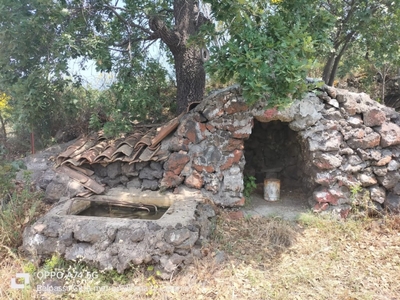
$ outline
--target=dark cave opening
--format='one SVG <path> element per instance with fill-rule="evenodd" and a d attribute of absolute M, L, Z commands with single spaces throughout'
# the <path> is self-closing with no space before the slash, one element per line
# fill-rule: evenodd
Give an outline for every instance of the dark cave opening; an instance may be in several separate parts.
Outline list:
<path fill-rule="evenodd" d="M 273 178 L 279 179 L 282 190 L 291 189 L 289 190 L 299 189 L 303 189 L 305 185 L 304 161 L 302 153 L 302 148 L 298 138 L 298 134 L 289 128 L 289 124 L 284 122 L 279 121 L 261 122 L 254 119 L 254 126 L 251 134 L 249 138 L 244 144 L 246 164 L 244 171 L 244 176 L 254 176 L 258 185 L 264 182 L 264 179 Z"/>

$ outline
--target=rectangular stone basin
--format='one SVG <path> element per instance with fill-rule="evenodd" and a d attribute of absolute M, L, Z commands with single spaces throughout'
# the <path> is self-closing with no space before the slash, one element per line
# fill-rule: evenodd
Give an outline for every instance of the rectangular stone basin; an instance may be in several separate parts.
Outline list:
<path fill-rule="evenodd" d="M 88 218 L 89 221 L 94 218 L 98 219 L 103 218 L 102 222 L 108 222 L 112 219 L 134 219 L 142 221 L 154 221 L 161 226 L 176 225 L 178 219 L 181 224 L 189 222 L 193 215 L 197 202 L 201 201 L 202 196 L 196 193 L 194 194 L 175 195 L 171 193 L 162 194 L 158 192 L 147 191 L 147 193 L 137 189 L 124 190 L 126 189 L 115 188 L 110 190 L 106 195 L 96 195 L 89 198 L 73 198 L 68 200 L 57 209 L 52 210 L 48 214 L 56 213 L 58 216 L 62 215 L 68 218 L 77 219 Z M 109 204 L 113 206 L 113 203 L 118 203 L 126 208 L 130 206 L 141 205 L 148 207 L 155 206 L 165 212 L 157 218 L 148 219 L 144 218 L 140 218 L 120 217 L 116 216 L 112 217 L 91 215 L 83 214 L 83 212 L 93 206 L 100 204 Z"/>
<path fill-rule="evenodd" d="M 106 203 L 87 200 L 79 200 L 86 203 L 85 208 L 82 210 L 75 213 L 75 215 L 84 216 L 104 217 L 119 218 L 136 219 L 153 220 L 157 220 L 161 218 L 170 207 L 151 206 L 139 204 L 136 206 L 117 205 L 113 205 L 110 203 Z"/>
<path fill-rule="evenodd" d="M 172 193 L 147 192 L 122 189 L 110 190 L 106 195 L 93 196 L 89 198 L 75 198 L 61 201 L 34 224 L 26 228 L 24 232 L 22 249 L 27 256 L 42 261 L 55 253 L 59 253 L 68 260 L 82 260 L 101 269 L 115 269 L 119 272 L 138 264 L 151 264 L 155 266 L 166 276 L 174 272 L 180 265 L 190 263 L 200 252 L 200 247 L 211 231 L 213 219 L 215 215 L 213 208 L 203 202 L 203 198 L 198 193 L 177 195 Z M 80 214 L 94 203 L 111 203 L 113 200 L 129 204 L 154 205 L 167 208 L 164 214 L 156 220 L 107 217 L 103 216 L 86 216 Z"/>

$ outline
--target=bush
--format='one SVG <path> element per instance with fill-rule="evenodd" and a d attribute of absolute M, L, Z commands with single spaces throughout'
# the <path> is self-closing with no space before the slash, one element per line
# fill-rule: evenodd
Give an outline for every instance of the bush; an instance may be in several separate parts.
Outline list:
<path fill-rule="evenodd" d="M 176 108 L 175 97 L 176 89 L 172 80 L 168 78 L 168 73 L 156 61 L 148 60 L 145 65 L 138 66 L 134 74 L 130 68 L 119 70 L 119 80 L 113 83 L 108 90 L 102 91 L 93 107 L 89 123 L 91 129 L 96 130 L 103 129 L 105 136 L 110 137 L 116 136 L 120 133 L 124 133 L 132 131 L 132 123 L 143 122 L 148 122 L 155 123 L 162 122 L 174 115 Z"/>
<path fill-rule="evenodd" d="M 0 167 L 0 241 L 1 249 L 12 249 L 14 252 L 22 243 L 22 237 L 23 229 L 34 220 L 38 213 L 41 202 L 42 192 L 32 191 L 30 181 L 30 173 L 25 170 L 23 182 L 19 182 L 14 179 L 15 174 L 24 165 L 17 161 L 9 163 L 3 163 Z"/>

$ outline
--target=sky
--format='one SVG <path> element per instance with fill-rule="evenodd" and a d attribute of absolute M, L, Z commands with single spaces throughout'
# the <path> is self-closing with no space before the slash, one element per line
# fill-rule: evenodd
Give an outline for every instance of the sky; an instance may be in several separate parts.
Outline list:
<path fill-rule="evenodd" d="M 116 74 L 112 73 L 106 73 L 96 72 L 95 60 L 90 60 L 85 63 L 85 71 L 81 67 L 81 63 L 82 59 L 79 58 L 75 59 L 71 59 L 69 62 L 69 70 L 72 74 L 81 76 L 83 80 L 83 86 L 88 87 L 95 89 L 105 89 L 109 87 L 115 79 Z"/>
<path fill-rule="evenodd" d="M 79 59 L 71 59 L 69 62 L 69 70 L 72 74 L 76 74 L 81 76 L 83 80 L 83 86 L 101 90 L 106 89 L 116 80 L 116 74 L 114 73 L 96 72 L 95 60 L 90 60 L 85 63 L 85 70 L 82 69 L 81 66 L 82 59 L 78 58 Z M 173 72 L 174 72 L 170 65 L 167 62 L 167 58 L 165 54 L 160 51 L 160 41 L 158 41 L 149 48 L 149 56 L 152 58 L 157 60 L 167 69 L 168 73 L 174 77 Z"/>

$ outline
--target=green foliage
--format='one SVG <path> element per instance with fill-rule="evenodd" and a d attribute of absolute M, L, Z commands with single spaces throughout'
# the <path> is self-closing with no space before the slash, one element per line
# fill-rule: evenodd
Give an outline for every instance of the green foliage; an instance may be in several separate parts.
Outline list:
<path fill-rule="evenodd" d="M 52 258 L 46 259 L 46 260 L 42 268 L 47 271 L 53 271 L 57 269 L 64 268 L 66 265 L 66 263 L 64 259 L 57 253 L 54 254 L 50 257 Z"/>
<path fill-rule="evenodd" d="M 104 283 L 111 284 L 125 284 L 129 283 L 133 272 L 135 272 L 133 270 L 129 271 L 125 271 L 127 272 L 121 274 L 117 272 L 117 271 L 113 269 L 114 270 L 101 271 L 99 278 L 100 281 Z"/>
<path fill-rule="evenodd" d="M 143 9 L 149 13 L 170 7 L 171 3 L 148 1 L 125 1 L 124 9 L 113 12 L 113 1 L 98 1 L 90 4 L 78 1 L 22 0 L 2 0 L 0 6 L 0 90 L 11 96 L 12 101 L 7 102 L 14 109 L 11 117 L 14 134 L 18 136 L 20 141 L 29 141 L 30 132 L 35 133 L 37 147 L 47 145 L 58 131 L 80 126 L 79 131 L 84 131 L 92 111 L 95 114 L 104 108 L 106 119 L 96 123 L 96 116 L 92 117 L 91 124 L 93 128 L 101 127 L 107 121 L 105 131 L 110 135 L 129 129 L 131 121 L 143 119 L 150 116 L 160 116 L 162 109 L 171 104 L 171 99 L 174 95 L 174 88 L 167 78 L 165 70 L 154 60 L 144 60 L 148 53 L 142 48 L 148 46 L 139 27 L 132 27 L 133 31 L 127 28 L 127 23 L 121 22 L 121 18 L 140 23 L 148 19 L 148 15 L 143 13 Z M 94 59 L 97 70 L 105 72 L 113 71 L 117 76 L 117 80 L 109 90 L 98 92 L 81 88 L 81 77 L 71 76 L 68 64 L 70 58 Z M 121 50 L 118 54 L 112 45 L 122 43 Z M 140 42 L 124 42 L 131 37 Z M 129 52 L 125 49 L 129 44 Z"/>
<path fill-rule="evenodd" d="M 256 182 L 256 178 L 253 176 L 245 176 L 244 179 L 244 188 L 243 193 L 246 199 L 248 199 L 252 193 L 257 187 Z"/>
<path fill-rule="evenodd" d="M 44 128 L 48 128 L 52 125 L 50 121 L 52 113 L 56 111 L 60 93 L 66 81 L 63 77 L 65 74 L 67 58 L 62 55 L 66 52 L 58 42 L 59 32 L 62 17 L 59 5 L 48 0 L 20 1 L 3 0 L 0 4 L 0 17 L 2 21 L 0 25 L 0 88 L 13 98 L 8 104 L 13 107 L 13 114 L 10 119 L 21 128 L 24 127 L 26 131 L 42 132 Z"/>
<path fill-rule="evenodd" d="M 150 297 L 155 296 L 157 288 L 159 287 L 159 284 L 157 282 L 156 277 L 152 275 L 153 276 L 149 276 L 146 280 L 146 284 L 148 288 L 148 289 L 145 295 L 148 297 Z"/>
<path fill-rule="evenodd" d="M 26 171 L 24 173 L 24 181 L 20 183 L 16 183 L 13 179 L 16 171 L 23 167 L 22 163 L 18 162 L 13 162 L 0 165 L 0 239 L 4 245 L 14 249 L 21 245 L 23 228 L 34 220 L 40 203 L 41 193 L 31 191 L 30 179 L 31 173 Z"/>
<path fill-rule="evenodd" d="M 28 273 L 32 275 L 37 271 L 37 268 L 34 263 L 33 263 L 29 261 L 27 262 L 23 265 L 23 271 L 24 273 Z"/>
<path fill-rule="evenodd" d="M 365 219 L 371 216 L 382 216 L 382 212 L 377 209 L 377 206 L 374 205 L 371 199 L 370 194 L 368 190 L 362 188 L 361 184 L 353 184 L 350 189 L 350 193 L 352 208 L 352 218 L 358 218 Z"/>
<path fill-rule="evenodd" d="M 283 107 L 307 90 L 305 78 L 314 61 L 316 50 L 323 47 L 324 43 L 328 43 L 325 29 L 331 22 L 317 6 L 317 1 L 309 1 L 305 0 L 292 2 L 288 1 L 275 1 L 276 5 L 269 5 L 262 1 L 249 1 L 230 2 L 209 1 L 212 5 L 216 19 L 225 22 L 224 30 L 219 33 L 229 37 L 222 47 L 214 48 L 216 54 L 207 65 L 211 74 L 223 81 L 234 79 L 241 84 L 245 98 L 252 104 L 260 99 L 265 99 L 269 107 Z"/>
<path fill-rule="evenodd" d="M 351 195 L 353 199 L 362 191 L 362 186 L 359 184 L 354 184 L 356 185 L 352 185 L 350 191 Z"/>
<path fill-rule="evenodd" d="M 358 68 L 388 73 L 388 66 L 399 64 L 399 0 L 389 1 L 325 1 L 317 0 L 225 1 L 207 0 L 211 5 L 214 22 L 206 22 L 201 28 L 180 34 L 179 45 L 171 48 L 167 41 L 175 34 L 178 27 L 173 9 L 183 4 L 178 1 L 127 0 L 122 2 L 107 0 L 99 1 L 1 0 L 0 8 L 0 90 L 11 97 L 7 104 L 13 110 L 6 120 L 12 120 L 13 129 L 19 141 L 29 141 L 29 135 L 32 131 L 43 145 L 48 144 L 59 130 L 75 126 L 86 128 L 90 119 L 90 128 L 97 129 L 104 128 L 106 135 L 111 136 L 131 130 L 131 122 L 147 120 L 154 122 L 161 121 L 160 116 L 175 111 L 175 87 L 167 72 L 153 56 L 149 48 L 156 40 L 162 40 L 159 50 L 168 54 L 168 60 L 171 64 L 178 51 L 193 46 L 210 48 L 212 56 L 207 66 L 210 76 L 223 83 L 235 81 L 242 85 L 245 99 L 251 104 L 262 98 L 269 107 L 283 107 L 309 89 L 304 79 L 312 68 L 318 65 L 317 58 L 332 58 L 345 59 L 338 66 L 341 75 Z M 117 78 L 107 90 L 95 91 L 81 88 L 81 77 L 69 74 L 68 61 L 77 58 L 83 61 L 94 60 L 97 71 L 112 72 Z M 367 51 L 370 56 L 367 64 L 363 58 Z M 160 20 L 152 24 L 151 20 Z M 161 37 L 168 30 L 168 34 Z"/>
<path fill-rule="evenodd" d="M 0 92 L 0 114 L 3 113 L 9 109 L 9 107 L 8 103 L 10 99 L 10 98 L 7 94 L 3 93 Z"/>
<path fill-rule="evenodd" d="M 13 179 L 14 179 L 17 172 L 21 170 L 25 170 L 27 168 L 26 167 L 23 162 L 19 160 L 10 162 L 6 161 L 2 159 L 1 161 L 0 159 L 0 199 L 10 195 L 14 186 L 14 184 Z M 30 174 L 26 173 L 27 177 Z"/>
<path fill-rule="evenodd" d="M 386 93 L 386 85 L 387 77 L 393 74 L 396 76 L 398 75 L 398 67 L 400 64 L 400 43 L 398 37 L 400 33 L 400 2 L 397 2 L 397 7 L 384 10 L 379 18 L 374 18 L 368 22 L 368 31 L 364 33 L 364 38 L 360 43 L 360 47 L 366 55 L 362 56 L 364 59 L 362 66 L 365 73 L 369 73 L 370 82 L 378 73 L 381 83 L 380 92 L 374 96 L 382 101 L 384 100 Z"/>
<path fill-rule="evenodd" d="M 325 65 L 323 77 L 326 82 L 333 82 L 334 77 L 338 74 L 340 78 L 346 74 L 354 72 L 356 69 L 360 69 L 364 72 L 374 66 L 384 65 L 389 62 L 394 65 L 398 63 L 398 59 L 399 45 L 397 37 L 399 33 L 400 9 L 400 0 L 388 1 L 375 0 L 369 1 L 364 0 L 352 1 L 345 1 L 335 0 L 333 1 L 321 1 L 324 8 L 331 15 L 335 23 L 330 32 L 332 43 L 332 48 L 322 54 L 325 58 Z"/>
<path fill-rule="evenodd" d="M 149 60 L 142 64 L 136 68 L 136 74 L 129 69 L 120 70 L 120 80 L 112 84 L 108 90 L 102 92 L 98 99 L 97 106 L 97 111 L 90 117 L 90 128 L 97 130 L 103 128 L 105 135 L 110 137 L 122 132 L 130 132 L 132 129 L 132 122 L 148 121 L 157 122 L 163 121 L 165 117 L 164 111 L 166 110 L 170 113 L 173 113 L 173 103 L 175 99 L 175 89 L 172 82 L 168 77 L 166 70 L 153 60 Z M 102 122 L 99 118 L 99 112 L 105 114 L 106 122 Z"/>
<path fill-rule="evenodd" d="M 7 135 L 6 124 L 8 120 L 9 114 L 12 109 L 9 104 L 10 96 L 9 97 L 6 93 L 2 93 L 0 90 L 0 156 L 3 151 L 4 151 L 5 145 L 5 143 L 7 139 Z"/>

